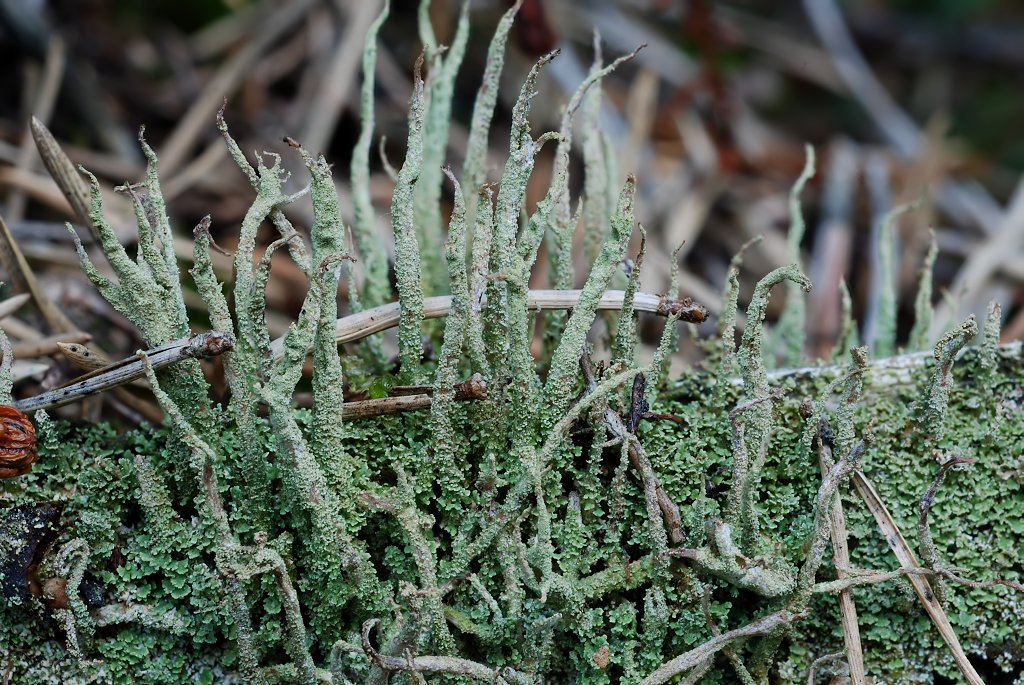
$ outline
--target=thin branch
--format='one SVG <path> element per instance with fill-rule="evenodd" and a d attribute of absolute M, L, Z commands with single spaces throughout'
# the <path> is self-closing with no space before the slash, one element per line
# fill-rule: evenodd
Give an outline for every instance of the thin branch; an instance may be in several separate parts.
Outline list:
<path fill-rule="evenodd" d="M 384 671 L 392 672 L 437 673 L 466 676 L 483 682 L 513 685 L 522 682 L 528 682 L 526 676 L 508 667 L 502 668 L 492 668 L 470 660 L 456 657 L 438 656 L 387 656 L 380 653 L 374 648 L 370 639 L 373 630 L 379 622 L 376 618 L 364 622 L 362 629 L 362 649 L 373 663 Z"/>
<path fill-rule="evenodd" d="M 863 685 L 867 682 L 857 612 L 852 591 L 848 589 L 840 592 L 838 599 L 850 676 L 851 685 Z M 850 559 L 846 524 L 841 497 L 835 496 L 830 514 L 830 526 L 834 561 L 839 579 L 847 575 L 842 569 L 850 567 Z M 833 465 L 832 449 L 821 433 L 828 427 L 823 419 L 817 440 L 820 468 L 824 477 Z M 814 666 L 812 665 L 809 682 L 813 683 Z"/>
<path fill-rule="evenodd" d="M 922 605 L 950 650 L 957 665 L 969 685 L 984 685 L 984 682 L 968 659 L 944 610 L 937 601 L 927 580 L 921 575 L 909 574 L 908 578 Z M 864 500 L 875 519 L 894 554 L 904 569 L 919 569 L 920 565 L 898 528 L 894 520 L 868 479 L 862 471 L 855 471 L 852 478 L 855 488 Z"/>
<path fill-rule="evenodd" d="M 128 383 L 146 375 L 143 362 L 134 355 L 85 375 L 63 387 L 15 402 L 13 406 L 24 412 L 59 407 Z M 182 338 L 149 350 L 145 353 L 154 369 L 159 369 L 186 359 L 202 359 L 214 357 L 234 348 L 234 340 L 230 334 L 212 331 L 187 338 Z"/>
<path fill-rule="evenodd" d="M 400 311 L 398 303 L 389 303 L 338 319 L 336 323 L 335 336 L 338 344 L 357 341 L 370 335 L 396 326 L 399 322 Z M 681 320 L 700 324 L 707 316 L 707 308 L 688 299 L 678 300 L 661 295 L 646 293 L 636 293 L 633 309 L 663 316 L 679 314 Z M 527 304 L 528 310 L 551 310 L 572 309 L 579 301 L 582 290 L 529 290 Z M 451 305 L 451 296 L 424 297 L 423 306 L 423 318 L 440 318 L 448 315 Z M 623 307 L 625 292 L 620 290 L 607 290 L 598 302 L 598 309 L 618 310 Z M 271 345 L 275 361 L 283 358 L 284 338 L 277 338 Z"/>
<path fill-rule="evenodd" d="M 658 685 L 668 682 L 674 677 L 701 664 L 708 658 L 737 640 L 766 635 L 781 627 L 789 625 L 805 616 L 801 613 L 795 613 L 787 609 L 783 609 L 744 626 L 722 634 L 689 651 L 682 654 L 663 664 L 643 679 L 638 685 Z"/>

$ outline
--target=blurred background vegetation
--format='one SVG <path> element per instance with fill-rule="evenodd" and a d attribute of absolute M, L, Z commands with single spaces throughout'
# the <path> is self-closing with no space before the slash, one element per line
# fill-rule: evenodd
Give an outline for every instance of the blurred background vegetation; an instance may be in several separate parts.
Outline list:
<path fill-rule="evenodd" d="M 730 259 L 751 237 L 765 237 L 746 252 L 741 303 L 762 274 L 793 259 L 786 243 L 788 190 L 804 164 L 804 142 L 816 147 L 818 173 L 803 195 L 808 227 L 800 255 L 816 287 L 809 300 L 808 358 L 829 353 L 841 328 L 840 279 L 848 281 L 863 339 L 871 344 L 881 283 L 876 244 L 880 216 L 899 203 L 923 199 L 922 206 L 902 220 L 896 236 L 901 341 L 909 333 L 919 272 L 934 233 L 940 252 L 935 268 L 936 331 L 995 299 L 1003 305 L 1005 339 L 1024 334 L 1024 186 L 1020 182 L 1024 164 L 1024 5 L 1006 0 L 877 0 L 839 4 L 832 0 L 778 2 L 690 0 L 524 0 L 515 28 L 490 150 L 494 179 L 505 161 L 509 108 L 527 69 L 539 55 L 559 46 L 561 54 L 544 74 L 532 117 L 535 133 L 557 128 L 560 110 L 594 59 L 595 29 L 606 60 L 648 43 L 648 47 L 608 79 L 601 124 L 617 159 L 617 184 L 633 171 L 640 187 L 637 217 L 650 235 L 642 288 L 657 293 L 668 288 L 672 250 L 680 244 L 681 289 L 715 311 Z M 218 243 L 228 251 L 253 193 L 228 156 L 215 128 L 215 114 L 226 99 L 226 118 L 244 151 L 279 151 L 296 171 L 300 162 L 281 140 L 287 135 L 329 158 L 345 203 L 351 150 L 357 136 L 361 42 L 380 0 L 75 0 L 0 0 L 0 86 L 0 210 L 51 298 L 112 357 L 124 356 L 140 342 L 129 325 L 96 295 L 83 277 L 63 222 L 77 220 L 40 163 L 27 127 L 31 113 L 48 125 L 73 159 L 97 174 L 106 187 L 141 180 L 144 164 L 135 139 L 140 124 L 161 157 L 161 173 L 183 261 L 191 259 L 191 228 L 209 212 Z M 382 34 L 377 71 L 376 134 L 391 165 L 401 165 L 414 61 L 419 53 L 415 1 L 396 0 Z M 493 27 L 510 2 L 472 0 L 470 47 L 458 78 L 448 156 L 454 167 L 462 165 L 468 122 Z M 283 255 L 275 256 L 267 323 L 277 336 L 294 317 L 306 288 L 303 275 Z M 23 393 L 79 373 L 43 346 L 33 366 L 23 373 Z M 373 194 L 383 243 L 391 244 L 388 210 L 392 183 L 380 158 L 374 158 Z M 52 333 L 28 306 L 0 323 L 16 342 L 38 340 Z M 434 0 L 429 7 L 439 41 L 452 36 L 459 0 Z M 107 208 L 126 243 L 135 234 L 128 202 L 111 194 Z M 537 166 L 528 197 L 531 206 L 543 196 L 550 170 L 551 145 Z M 287 209 L 297 227 L 308 227 L 312 210 L 301 202 Z M 543 255 L 534 285 L 547 283 Z M 694 344 L 685 343 L 680 358 L 697 354 Z M 574 185 L 581 186 L 582 164 L 576 161 Z M 219 265 L 222 277 L 231 278 L 226 256 Z"/>

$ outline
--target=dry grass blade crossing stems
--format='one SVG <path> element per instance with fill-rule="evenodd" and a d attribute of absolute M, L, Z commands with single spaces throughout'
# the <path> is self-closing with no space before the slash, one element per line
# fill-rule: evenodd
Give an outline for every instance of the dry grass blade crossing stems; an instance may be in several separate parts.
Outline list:
<path fill-rule="evenodd" d="M 144 363 L 135 357 L 131 357 L 87 375 L 83 379 L 61 388 L 15 402 L 14 406 L 24 412 L 58 407 L 115 387 L 121 386 L 145 375 Z M 229 335 L 215 330 L 188 338 L 183 338 L 150 350 L 146 353 L 153 368 L 158 369 L 186 359 L 201 359 L 216 356 L 233 348 L 235 340 Z"/>
<path fill-rule="evenodd" d="M 856 607 L 851 588 L 841 592 L 838 599 L 840 608 L 847 662 L 849 666 L 851 685 L 865 685 L 866 681 L 865 667 Z M 830 524 L 834 561 L 838 578 L 847 577 L 844 569 L 850 567 L 850 560 L 845 517 L 843 511 L 841 497 L 837 495 L 834 500 L 830 514 Z M 819 460 L 823 478 L 833 465 L 832 450 L 819 432 L 818 440 Z"/>
<path fill-rule="evenodd" d="M 335 335 L 338 344 L 353 342 L 397 325 L 399 321 L 399 303 L 388 303 L 337 320 Z M 702 322 L 707 316 L 707 308 L 688 299 L 676 300 L 664 296 L 647 293 L 636 293 L 633 309 L 665 316 L 678 313 L 681 320 L 696 323 Z M 556 310 L 573 308 L 581 297 L 582 290 L 529 290 L 527 303 L 529 310 Z M 448 316 L 451 306 L 451 296 L 434 296 L 423 299 L 423 318 L 428 319 Z M 620 290 L 606 290 L 598 302 L 598 309 L 618 310 L 623 307 L 625 292 Z M 280 338 L 273 341 L 271 347 L 275 359 L 280 359 L 283 353 L 284 339 Z"/>
<path fill-rule="evenodd" d="M 951 625 L 948 617 L 936 598 L 926 578 L 915 574 L 908 574 L 908 578 L 923 607 L 949 648 L 958 667 L 969 685 L 985 685 L 983 681 L 968 659 Z M 903 537 L 890 513 L 865 475 L 859 470 L 853 473 L 852 479 L 855 487 L 876 520 L 896 558 L 904 569 L 916 569 L 921 568 L 911 549 Z"/>

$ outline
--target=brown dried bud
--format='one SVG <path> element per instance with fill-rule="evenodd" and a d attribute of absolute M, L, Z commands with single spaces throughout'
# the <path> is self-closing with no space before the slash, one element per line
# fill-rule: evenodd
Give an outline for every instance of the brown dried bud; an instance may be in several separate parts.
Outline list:
<path fill-rule="evenodd" d="M 802 401 L 799 407 L 799 413 L 802 418 L 808 418 L 812 415 L 814 408 L 813 404 L 813 400 L 809 397 L 805 397 Z"/>
<path fill-rule="evenodd" d="M 37 459 L 35 429 L 28 416 L 11 406 L 0 405 L 0 478 L 5 479 L 21 475 L 30 471 L 32 463 Z"/>
<path fill-rule="evenodd" d="M 611 658 L 611 653 L 608 645 L 604 645 L 596 651 L 591 657 L 592 660 L 598 668 L 604 670 L 610 664 Z"/>
<path fill-rule="evenodd" d="M 42 593 L 45 603 L 52 609 L 65 609 L 69 608 L 69 604 L 67 592 L 67 580 L 63 578 L 48 578 L 43 581 L 42 586 Z"/>

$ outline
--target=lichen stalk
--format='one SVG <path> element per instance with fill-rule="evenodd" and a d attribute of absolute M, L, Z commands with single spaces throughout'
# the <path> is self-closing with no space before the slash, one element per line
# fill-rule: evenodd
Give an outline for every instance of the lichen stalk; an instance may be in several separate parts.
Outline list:
<path fill-rule="evenodd" d="M 928 337 L 934 314 L 932 303 L 933 284 L 932 273 L 938 253 L 938 247 L 934 229 L 929 229 L 930 241 L 929 247 L 919 272 L 917 292 L 915 298 L 915 320 L 910 334 L 908 346 L 911 351 L 922 350 L 928 348 Z"/>
<path fill-rule="evenodd" d="M 920 201 L 899 205 L 889 210 L 882 218 L 877 245 L 880 283 L 878 306 L 875 318 L 874 338 L 868 342 L 875 357 L 886 357 L 894 354 L 896 342 L 896 276 L 893 263 L 894 231 L 897 220 L 920 205 Z"/>
<path fill-rule="evenodd" d="M 81 651 L 83 640 L 87 649 L 95 633 L 95 624 L 80 594 L 80 590 L 90 555 L 90 547 L 83 538 L 75 538 L 63 545 L 57 554 L 54 564 L 54 569 L 59 576 L 66 579 L 66 595 L 69 608 L 55 610 L 58 615 L 66 612 L 62 617 L 66 628 L 69 651 L 80 660 L 84 657 Z"/>
<path fill-rule="evenodd" d="M 409 118 L 406 157 L 398 176 L 392 199 L 391 214 L 395 245 L 395 270 L 401 310 L 398 338 L 402 379 L 410 383 L 422 382 L 422 373 L 420 369 L 421 349 L 421 328 L 423 317 L 423 291 L 421 281 L 421 254 L 415 226 L 414 197 L 415 184 L 422 170 L 423 160 L 423 123 L 427 106 L 425 87 L 421 74 L 423 57 L 417 60 Z"/>
<path fill-rule="evenodd" d="M 763 327 L 769 295 L 772 287 L 786 280 L 796 283 L 805 292 L 810 291 L 810 282 L 795 263 L 774 270 L 760 280 L 756 286 L 747 310 L 747 319 L 739 351 L 738 358 L 747 398 L 754 399 L 766 396 L 769 392 L 767 374 L 762 351 Z M 751 408 L 743 416 L 746 447 L 748 454 L 755 455 L 747 486 L 752 500 L 760 476 L 758 467 L 766 452 L 773 426 L 771 419 L 772 407 L 769 401 Z M 751 546 L 758 535 L 757 516 L 745 521 L 745 528 L 741 531 L 744 545 Z"/>
<path fill-rule="evenodd" d="M 618 264 L 623 258 L 630 233 L 633 229 L 633 205 L 635 198 L 635 178 L 629 176 L 621 192 L 618 205 L 611 224 L 611 233 L 605 242 L 588 278 L 578 303 L 568 321 L 560 343 L 553 353 L 550 371 L 544 389 L 545 411 L 549 417 L 563 414 L 570 401 L 573 390 L 573 380 L 578 372 L 578 361 L 582 353 L 588 331 L 595 317 L 597 301 L 607 287 Z"/>
<path fill-rule="evenodd" d="M 983 337 L 979 363 L 985 377 L 982 381 L 990 381 L 994 375 L 998 364 L 998 347 L 1000 340 L 1000 330 L 1002 318 L 1002 307 L 996 300 L 989 303 L 983 331 Z"/>
<path fill-rule="evenodd" d="M 956 357 L 963 348 L 979 332 L 975 317 L 971 315 L 964 323 L 942 336 L 936 344 L 933 355 L 937 366 L 932 373 L 927 393 L 916 406 L 917 424 L 918 430 L 926 436 L 929 443 L 939 440 L 945 432 L 945 416 L 948 408 L 950 391 L 952 384 L 951 370 Z"/>
<path fill-rule="evenodd" d="M 489 264 L 494 222 L 493 190 L 489 184 L 479 187 L 477 195 L 471 257 L 471 277 L 468 284 L 470 300 L 466 341 L 472 366 L 486 378 L 491 378 L 491 368 L 484 339 L 484 327 L 483 304 L 489 281 Z M 470 210 L 466 205 L 466 221 L 469 222 Z"/>
<path fill-rule="evenodd" d="M 361 302 L 363 306 L 372 307 L 388 302 L 391 292 L 388 270 L 387 255 L 379 240 L 374 209 L 371 201 L 369 159 L 375 123 L 374 96 L 377 41 L 379 30 L 390 13 L 390 0 L 385 0 L 382 11 L 369 27 L 362 58 L 362 82 L 360 94 L 360 119 L 361 125 L 359 137 L 353 149 L 350 174 L 352 190 L 352 205 L 356 242 L 363 267 L 363 280 L 361 286 Z"/>
<path fill-rule="evenodd" d="M 833 349 L 832 359 L 839 360 L 845 358 L 851 350 L 858 346 L 859 340 L 856 321 L 854 320 L 852 300 L 846 280 L 842 279 L 839 286 L 841 326 L 837 343 Z"/>
<path fill-rule="evenodd" d="M 557 51 L 543 56 L 532 66 L 513 109 L 509 153 L 497 198 L 494 228 L 489 260 L 495 276 L 501 279 L 492 281 L 488 296 L 488 305 L 485 315 L 485 325 L 493 331 L 492 341 L 500 341 L 498 331 L 508 328 L 505 339 L 496 350 L 492 349 L 492 366 L 497 368 L 495 361 L 513 357 L 508 374 L 514 378 L 516 371 L 525 371 L 524 365 L 529 355 L 529 344 L 525 313 L 515 309 L 513 300 L 524 300 L 527 286 L 525 270 L 516 252 L 516 243 L 527 182 L 532 172 L 539 147 L 530 134 L 529 111 L 540 69 L 557 56 Z"/>
<path fill-rule="evenodd" d="M 499 22 L 489 45 L 482 79 L 474 104 L 462 173 L 464 199 L 467 209 L 467 223 L 476 226 L 477 203 L 484 198 L 474 191 L 485 183 L 488 140 L 491 122 L 497 100 L 501 74 L 503 68 L 508 36 L 516 16 L 524 0 L 516 0 L 512 7 L 505 12 Z"/>
<path fill-rule="evenodd" d="M 253 383 L 244 375 L 255 368 L 253 353 L 246 359 L 239 359 L 234 349 L 223 354 L 225 377 L 231 392 L 229 407 L 239 434 L 242 451 L 242 476 L 244 480 L 246 506 L 252 517 L 255 530 L 266 530 L 269 526 L 269 505 L 271 501 L 267 459 L 257 427 L 256 398 Z M 209 314 L 211 324 L 215 330 L 234 331 L 235 327 L 222 288 L 213 271 L 210 250 L 212 239 L 210 235 L 211 218 L 207 214 L 194 229 L 193 266 L 190 272 Z"/>
<path fill-rule="evenodd" d="M 614 181 L 611 150 L 606 147 L 599 124 L 602 95 L 600 88 L 588 90 L 582 104 L 580 121 L 581 145 L 584 163 L 584 197 L 582 203 L 582 215 L 584 231 L 584 244 L 583 251 L 588 264 L 596 259 L 599 249 L 609 230 L 609 218 L 615 197 L 609 193 L 609 187 Z M 590 68 L 588 77 L 601 71 L 603 58 L 600 34 L 595 28 L 593 39 L 594 60 Z"/>
<path fill-rule="evenodd" d="M 739 277 L 744 255 L 747 249 L 761 241 L 764 237 L 759 235 L 746 241 L 731 259 L 721 299 L 722 307 L 718 322 L 717 333 L 719 338 L 720 360 L 723 375 L 734 372 L 736 364 L 736 327 L 738 315 L 738 301 L 740 288 Z"/>
<path fill-rule="evenodd" d="M 151 255 L 153 267 L 144 257 L 143 266 L 131 259 L 105 218 L 100 186 L 96 177 L 84 169 L 80 169 L 90 180 L 89 220 L 99 233 L 101 248 L 116 277 L 116 282 L 101 275 L 92 263 L 73 229 L 68 224 L 82 266 L 88 277 L 113 307 L 137 326 L 150 347 L 158 346 L 189 334 L 189 326 L 178 281 L 178 269 L 173 254 L 173 242 L 163 207 L 156 175 L 155 154 L 151 156 L 147 170 L 147 185 L 156 225 L 153 229 L 164 243 L 162 257 Z M 215 422 L 213 409 L 207 396 L 207 385 L 198 361 L 188 360 L 160 373 L 169 393 L 176 401 L 186 403 L 196 408 L 197 430 L 208 436 L 213 434 Z M 143 234 L 149 234 L 150 220 L 146 216 L 140 223 Z M 143 241 L 148 243 L 153 235 L 143 235 Z"/>
<path fill-rule="evenodd" d="M 787 287 L 786 303 L 778 325 L 782 348 L 782 363 L 787 366 L 793 366 L 799 363 L 803 356 L 806 333 L 806 304 L 803 297 L 804 293 L 798 283 L 790 281 Z M 805 148 L 806 159 L 804 168 L 789 192 L 789 203 L 790 223 L 787 235 L 787 246 L 790 260 L 797 265 L 801 264 L 801 245 L 806 227 L 800 200 L 800 195 L 808 182 L 815 174 L 815 155 L 814 148 L 808 144 Z"/>
<path fill-rule="evenodd" d="M 166 288 L 166 297 L 174 304 L 174 317 L 178 330 L 174 337 L 181 337 L 189 334 L 188 319 L 183 293 L 180 287 L 180 273 L 174 246 L 174 237 L 160 185 L 157 155 L 144 138 L 144 128 L 140 128 L 138 139 L 140 146 L 147 161 L 146 170 L 146 195 L 145 199 L 153 219 L 153 236 L 160 241 L 162 261 L 155 259 L 148 260 L 158 278 L 156 282 Z"/>
<path fill-rule="evenodd" d="M 466 266 L 466 208 L 461 188 L 450 168 L 446 167 L 443 171 L 454 186 L 455 206 L 449 225 L 445 252 L 452 295 L 452 306 L 445 326 L 441 351 L 433 384 L 434 390 L 431 408 L 431 429 L 433 437 L 434 454 L 439 462 L 438 470 L 446 494 L 465 493 L 459 469 L 456 464 L 456 453 L 452 438 L 454 433 L 453 408 L 459 366 L 470 318 L 469 287 Z"/>
<path fill-rule="evenodd" d="M 304 243 L 294 227 L 284 214 L 279 206 L 274 206 L 271 210 L 269 215 L 272 223 L 282 238 L 287 239 L 291 258 L 302 271 L 308 274 L 311 268 L 310 259 Z M 229 132 L 222 107 L 217 115 L 216 124 L 228 150 L 229 155 L 249 181 L 251 187 L 259 194 L 261 187 L 261 171 L 251 165 L 238 145 Z M 260 161 L 257 165 L 262 166 Z"/>
<path fill-rule="evenodd" d="M 304 149 L 299 149 L 312 180 L 311 189 L 314 217 L 311 233 L 313 263 L 318 265 L 314 275 L 321 279 L 316 288 L 320 299 L 318 317 L 313 340 L 313 373 L 311 381 L 313 397 L 312 424 L 309 439 L 310 449 L 342 504 L 351 501 L 356 485 L 353 481 L 358 465 L 347 453 L 342 425 L 344 402 L 342 366 L 334 333 L 334 326 L 338 315 L 337 298 L 341 262 L 350 260 L 337 192 L 328 163 L 322 155 L 315 159 Z M 353 508 L 348 507 L 346 513 L 350 515 Z"/>
<path fill-rule="evenodd" d="M 190 465 L 194 470 L 201 485 L 207 511 L 213 521 L 218 539 L 216 561 L 218 570 L 224 578 L 236 626 L 240 660 L 243 671 L 252 682 L 264 682 L 257 672 L 258 654 L 255 644 L 255 636 L 243 587 L 230 567 L 229 561 L 237 551 L 237 541 L 233 535 L 219 495 L 213 450 L 195 431 L 172 398 L 161 387 L 145 354 L 141 355 L 154 396 L 170 418 L 179 438 L 190 449 L 192 457 Z"/>
<path fill-rule="evenodd" d="M 624 304 L 619 319 L 613 343 L 613 362 L 617 362 L 630 367 L 634 361 L 636 341 L 636 322 L 634 312 L 634 300 L 639 284 L 642 267 L 646 250 L 646 232 L 641 224 L 640 229 L 641 240 L 636 258 L 632 263 L 629 273 L 624 296 Z"/>
<path fill-rule="evenodd" d="M 442 179 L 441 168 L 444 163 L 449 134 L 449 125 L 455 80 L 464 55 L 469 32 L 468 0 L 463 0 L 452 43 L 444 52 L 437 46 L 424 40 L 424 47 L 428 55 L 428 67 L 431 71 L 426 86 L 426 108 L 423 116 L 422 155 L 420 170 L 413 192 L 413 210 L 418 242 L 422 246 L 438 246 L 443 243 L 439 208 Z M 427 249 L 421 252 L 423 285 L 427 291 L 440 294 L 446 291 L 448 286 L 442 255 L 436 250 Z M 420 23 L 424 22 L 423 8 L 430 4 L 424 1 L 421 5 Z"/>
<path fill-rule="evenodd" d="M 549 229 L 560 235 L 568 231 L 571 218 L 569 195 L 569 156 L 572 145 L 573 119 L 585 96 L 593 88 L 598 89 L 602 79 L 623 63 L 632 59 L 645 46 L 641 45 L 631 53 L 621 57 L 602 69 L 593 70 L 577 88 L 564 108 L 557 138 L 558 142 L 552 172 L 552 178 L 545 196 L 521 233 L 517 248 L 526 269 L 532 267 L 544 236 Z"/>
<path fill-rule="evenodd" d="M 671 314 L 666 318 L 659 343 L 652 360 L 653 373 L 647 388 L 647 395 L 646 399 L 649 405 L 655 400 L 656 394 L 667 374 L 672 352 L 676 349 L 678 340 L 678 322 L 681 317 L 681 314 Z M 681 242 L 672 252 L 671 256 L 669 293 L 673 295 L 678 292 L 679 284 L 679 256 L 685 244 Z"/>
<path fill-rule="evenodd" d="M 817 572 L 821 565 L 829 541 L 830 529 L 830 518 L 833 501 L 843 480 L 860 467 L 859 460 L 865 451 L 866 445 L 862 440 L 844 454 L 828 471 L 822 480 L 815 499 L 813 511 L 813 521 L 809 551 L 799 571 L 796 592 L 790 607 L 794 611 L 801 612 L 805 610 L 813 593 L 813 587 Z"/>

